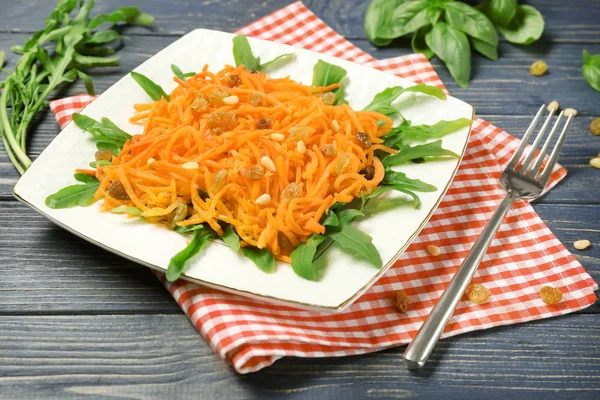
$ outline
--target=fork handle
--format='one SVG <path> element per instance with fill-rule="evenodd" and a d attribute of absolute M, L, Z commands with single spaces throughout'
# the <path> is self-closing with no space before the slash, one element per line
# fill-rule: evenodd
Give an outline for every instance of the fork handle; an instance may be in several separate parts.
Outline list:
<path fill-rule="evenodd" d="M 502 201 L 499 206 L 482 232 L 453 278 L 417 334 L 407 348 L 403 356 L 404 362 L 409 370 L 414 370 L 423 367 L 454 311 L 476 271 L 496 233 L 516 198 L 507 195 Z"/>

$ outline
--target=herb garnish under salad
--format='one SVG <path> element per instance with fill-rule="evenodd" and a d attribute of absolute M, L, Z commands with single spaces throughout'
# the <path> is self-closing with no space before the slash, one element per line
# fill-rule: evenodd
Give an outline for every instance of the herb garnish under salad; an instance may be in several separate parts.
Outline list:
<path fill-rule="evenodd" d="M 391 103 L 404 93 L 417 92 L 443 99 L 447 97 L 440 89 L 422 84 L 406 88 L 392 87 L 377 94 L 369 105 L 360 111 L 352 109 L 344 98 L 345 69 L 319 60 L 315 66 L 312 86 L 303 85 L 289 78 L 272 78 L 261 71 L 279 62 L 289 62 L 294 56 L 287 54 L 263 65 L 253 54 L 245 36 L 235 36 L 233 49 L 236 66 L 226 66 L 216 73 L 210 72 L 207 65 L 198 73 L 183 73 L 177 66 L 171 66 L 178 86 L 169 94 L 145 76 L 132 71 L 132 76 L 154 102 L 135 105 L 135 114 L 130 121 L 144 125 L 144 134 L 131 136 L 106 118 L 97 121 L 77 113 L 72 119 L 81 128 L 90 133 L 98 148 L 90 169 L 76 170 L 75 178 L 82 183 L 67 187 L 48 197 L 45 204 L 53 208 L 83 206 L 103 198 L 102 209 L 144 218 L 149 221 L 164 224 L 170 229 L 193 236 L 189 245 L 173 257 L 167 271 L 167 278 L 174 281 L 184 272 L 186 263 L 214 238 L 220 238 L 234 251 L 242 253 L 266 273 L 275 272 L 276 260 L 288 262 L 297 274 L 306 279 L 318 280 L 321 273 L 315 260 L 332 242 L 344 251 L 377 267 L 382 267 L 382 260 L 369 235 L 352 225 L 353 218 L 364 217 L 363 208 L 366 202 L 392 189 L 411 196 L 415 207 L 421 203 L 416 192 L 436 191 L 435 187 L 390 169 L 398 164 L 459 156 L 443 147 L 440 137 L 472 123 L 469 119 L 441 121 L 434 125 L 413 125 L 407 120 L 394 128 L 391 117 L 399 112 Z M 426 144 L 409 144 L 413 140 L 439 139 Z"/>

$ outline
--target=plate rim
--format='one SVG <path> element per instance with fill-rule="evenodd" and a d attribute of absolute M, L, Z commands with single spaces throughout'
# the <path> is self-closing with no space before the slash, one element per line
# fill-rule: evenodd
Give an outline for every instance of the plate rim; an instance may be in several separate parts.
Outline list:
<path fill-rule="evenodd" d="M 475 108 L 470 104 L 453 96 L 447 95 L 463 103 L 471 108 L 471 124 L 466 134 L 464 143 L 451 176 L 428 213 L 405 243 L 387 263 L 367 282 L 351 296 L 337 305 L 324 305 L 314 304 L 297 300 L 289 300 L 266 294 L 258 294 L 249 290 L 236 288 L 219 283 L 211 282 L 189 276 L 184 272 L 180 279 L 230 293 L 244 296 L 251 299 L 299 309 L 337 313 L 343 311 L 352 304 L 379 279 L 385 274 L 420 233 L 438 208 L 454 180 L 464 158 L 472 131 L 475 115 Z M 165 269 L 157 265 L 144 261 L 106 245 L 59 221 L 25 199 L 16 190 L 25 173 L 17 181 L 12 189 L 13 196 L 20 202 L 26 205 L 45 218 L 61 228 L 84 240 L 112 253 L 153 270 L 165 273 Z M 332 56 L 304 48 L 257 38 L 251 39 L 269 43 L 304 50 L 319 56 L 326 56 L 391 75 L 398 76 L 366 65 Z M 220 32 L 235 35 L 231 33 L 218 30 L 200 28 L 192 30 L 177 40 L 197 31 Z M 133 72 L 146 62 L 157 55 L 177 41 L 161 49 L 155 54 L 134 68 Z M 64 126 L 50 143 L 56 139 L 73 121 Z M 111 87 L 129 75 L 130 71 L 114 83 Z M 409 78 L 398 77 L 404 80 L 417 84 Z M 85 110 L 89 106 L 85 106 L 81 111 Z M 46 151 L 46 147 L 40 154 Z"/>

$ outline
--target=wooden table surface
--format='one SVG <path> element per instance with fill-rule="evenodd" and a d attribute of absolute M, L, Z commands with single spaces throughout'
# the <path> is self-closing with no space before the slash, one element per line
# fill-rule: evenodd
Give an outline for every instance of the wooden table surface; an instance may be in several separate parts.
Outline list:
<path fill-rule="evenodd" d="M 0 397 L 4 399 L 44 398 L 211 399 L 256 398 L 450 398 L 522 399 L 529 398 L 600 398 L 600 304 L 564 317 L 476 332 L 440 341 L 424 371 L 407 373 L 400 359 L 405 347 L 356 357 L 317 359 L 284 359 L 258 373 L 242 376 L 218 359 L 166 291 L 149 270 L 104 251 L 64 231 L 14 200 L 10 192 L 18 177 L 4 149 L 0 149 Z M 593 242 L 591 249 L 573 253 L 596 280 L 600 280 L 600 170 L 589 167 L 588 161 L 600 151 L 600 139 L 589 132 L 590 120 L 600 116 L 600 94 L 586 85 L 581 73 L 583 47 L 600 54 L 600 3 L 596 0 L 531 0 L 546 18 L 546 30 L 541 40 L 530 46 L 515 46 L 500 40 L 500 61 L 494 62 L 475 55 L 472 80 L 468 90 L 458 88 L 438 60 L 432 62 L 452 94 L 474 105 L 478 115 L 520 137 L 540 104 L 556 99 L 561 105 L 579 109 L 560 161 L 570 171 L 567 179 L 534 205 L 537 211 L 562 242 L 572 249 L 572 241 L 585 238 Z M 232 31 L 291 2 L 287 0 L 227 0 L 215 1 L 163 0 L 97 0 L 96 12 L 105 12 L 119 5 L 138 5 L 157 18 L 153 29 L 133 28 L 126 30 L 121 66 L 92 73 L 98 92 L 104 90 L 143 61 L 190 30 L 201 27 Z M 389 48 L 375 49 L 365 38 L 361 24 L 368 2 L 359 0 L 305 1 L 307 6 L 336 30 L 375 57 L 383 58 L 410 53 L 409 40 L 398 40 Z M 4 1 L 0 10 L 0 50 L 7 50 L 38 29 L 55 4 L 53 0 Z M 31 139 L 29 153 L 35 158 L 60 130 L 50 114 L 40 120 Z M 529 64 L 541 58 L 549 64 L 549 73 L 542 78 L 529 75 Z M 68 88 L 67 94 L 84 93 L 82 84 Z"/>

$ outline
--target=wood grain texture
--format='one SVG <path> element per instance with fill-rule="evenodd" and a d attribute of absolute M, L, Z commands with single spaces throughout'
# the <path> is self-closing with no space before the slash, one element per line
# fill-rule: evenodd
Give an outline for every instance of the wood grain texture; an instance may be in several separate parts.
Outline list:
<path fill-rule="evenodd" d="M 94 246 L 54 225 L 25 206 L 15 202 L 0 202 L 0 224 L 3 228 L 0 234 L 0 262 L 4 273 L 0 275 L 0 315 L 32 314 L 41 312 L 62 313 L 182 313 L 161 284 L 148 269 Z M 600 244 L 600 213 L 593 212 L 599 207 L 593 205 L 536 205 L 536 209 L 555 234 L 574 254 L 596 280 L 600 281 Z M 573 250 L 572 244 L 577 239 L 587 239 L 596 244 L 586 251 Z M 587 313 L 600 312 L 600 305 L 583 311 Z"/>
<path fill-rule="evenodd" d="M 131 28 L 130 32 L 143 35 L 181 35 L 199 27 L 229 31 L 242 27 L 267 14 L 296 1 L 289 0 L 249 1 L 241 0 L 199 1 L 181 0 L 177 1 L 163 0 L 128 0 L 125 4 L 138 7 L 157 18 L 151 30 L 137 27 Z M 546 41 L 572 43 L 600 43 L 600 27 L 597 22 L 600 18 L 600 10 L 596 0 L 565 1 L 561 0 L 530 0 L 526 3 L 535 6 L 546 18 L 546 28 L 541 40 Z M 351 39 L 365 39 L 363 20 L 369 1 L 361 0 L 303 0 L 305 5 L 339 33 Z M 33 32 L 41 27 L 42 21 L 54 7 L 55 1 L 37 1 L 34 8 L 30 2 L 16 2 L 9 7 L 5 7 L 0 15 L 0 32 Z M 97 0 L 94 13 L 106 13 L 124 4 L 123 0 Z"/>
<path fill-rule="evenodd" d="M 472 333 L 440 341 L 424 371 L 409 373 L 402 364 L 401 357 L 404 347 L 361 356 L 323 359 L 281 359 L 273 366 L 251 375 L 240 376 L 218 359 L 183 315 L 88 316 L 30 317 L 13 316 L 0 318 L 0 398 L 89 399 L 225 399 L 284 398 L 289 399 L 450 398 L 522 399 L 539 398 L 566 399 L 597 399 L 600 392 L 600 333 L 596 327 L 597 316 L 575 315 Z"/>

